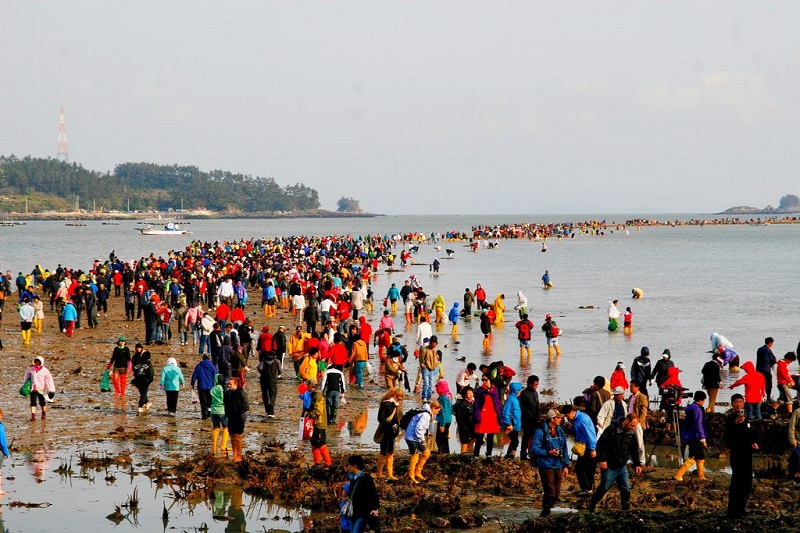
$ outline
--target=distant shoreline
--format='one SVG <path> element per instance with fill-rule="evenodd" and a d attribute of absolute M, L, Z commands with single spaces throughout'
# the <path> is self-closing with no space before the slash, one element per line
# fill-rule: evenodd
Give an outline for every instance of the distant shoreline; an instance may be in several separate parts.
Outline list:
<path fill-rule="evenodd" d="M 59 220 L 89 220 L 93 221 L 112 220 L 146 220 L 150 221 L 180 219 L 280 219 L 305 218 L 374 218 L 386 216 L 381 214 L 367 213 L 343 213 L 323 210 L 291 212 L 251 213 L 240 213 L 218 212 L 202 210 L 186 210 L 171 212 L 85 212 L 87 211 L 26 213 L 7 212 L 0 215 L 3 219 L 12 220 L 37 221 Z"/>

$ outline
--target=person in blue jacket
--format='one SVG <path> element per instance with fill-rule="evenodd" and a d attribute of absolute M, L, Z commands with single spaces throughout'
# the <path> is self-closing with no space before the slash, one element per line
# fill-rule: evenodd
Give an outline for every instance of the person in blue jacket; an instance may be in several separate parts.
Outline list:
<path fill-rule="evenodd" d="M 459 302 L 454 302 L 453 306 L 449 312 L 448 317 L 449 321 L 453 324 L 451 334 L 454 338 L 458 333 L 458 322 L 460 315 L 459 306 Z"/>
<path fill-rule="evenodd" d="M 397 288 L 395 283 L 392 284 L 387 293 L 386 297 L 390 304 L 391 312 L 392 315 L 395 315 L 397 310 L 397 302 L 401 297 L 400 291 Z"/>
<path fill-rule="evenodd" d="M 546 422 L 534 433 L 529 454 L 536 459 L 543 490 L 542 511 L 539 517 L 546 517 L 550 515 L 553 506 L 560 496 L 561 483 L 562 477 L 568 475 L 569 455 L 566 436 L 561 426 L 563 415 L 552 409 L 547 412 Z"/>
<path fill-rule="evenodd" d="M 509 436 L 510 442 L 505 457 L 508 458 L 514 458 L 519 445 L 519 433 L 522 429 L 522 416 L 520 404 L 518 396 L 522 388 L 521 383 L 513 382 L 509 386 L 509 394 L 501 413 L 501 429 Z"/>
<path fill-rule="evenodd" d="M 204 353 L 202 360 L 194 369 L 191 379 L 191 387 L 197 389 L 200 405 L 201 415 L 201 419 L 205 420 L 210 417 L 211 397 L 211 389 L 215 386 L 216 366 L 211 362 L 209 353 Z"/>
<path fill-rule="evenodd" d="M 591 418 L 584 411 L 577 409 L 578 402 L 582 405 L 585 400 L 581 397 L 577 397 L 572 405 L 565 407 L 563 411 L 565 416 L 571 422 L 575 435 L 575 442 L 585 444 L 584 453 L 578 457 L 575 466 L 575 472 L 580 488 L 579 496 L 589 496 L 594 488 L 594 481 L 597 464 L 596 457 L 597 434 L 595 426 Z"/>

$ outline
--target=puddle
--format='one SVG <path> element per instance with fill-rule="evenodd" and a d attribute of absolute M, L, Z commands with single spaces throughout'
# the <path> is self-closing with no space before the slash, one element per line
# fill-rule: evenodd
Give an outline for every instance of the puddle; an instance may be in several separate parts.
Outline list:
<path fill-rule="evenodd" d="M 241 490 L 215 490 L 212 497 L 198 501 L 177 500 L 169 486 L 159 487 L 142 473 L 149 465 L 134 461 L 134 467 L 113 465 L 99 468 L 80 468 L 75 452 L 71 454 L 39 451 L 26 455 L 14 455 L 3 464 L 3 489 L 9 492 L 1 498 L 0 533 L 51 533 L 57 531 L 187 531 L 191 532 L 302 531 L 311 514 L 308 510 L 286 508 L 262 499 L 249 496 Z M 131 499 L 135 495 L 139 503 L 131 506 Z M 166 508 L 167 522 L 162 519 Z"/>

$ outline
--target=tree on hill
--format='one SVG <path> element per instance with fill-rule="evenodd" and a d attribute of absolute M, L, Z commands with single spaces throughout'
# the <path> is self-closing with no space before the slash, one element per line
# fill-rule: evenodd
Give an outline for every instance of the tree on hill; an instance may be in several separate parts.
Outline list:
<path fill-rule="evenodd" d="M 800 210 L 800 198 L 795 195 L 790 194 L 782 197 L 780 200 L 778 209 L 782 211 Z"/>
<path fill-rule="evenodd" d="M 338 200 L 337 205 L 337 212 L 344 213 L 356 213 L 362 211 L 360 207 L 359 201 L 351 197 L 343 197 Z"/>

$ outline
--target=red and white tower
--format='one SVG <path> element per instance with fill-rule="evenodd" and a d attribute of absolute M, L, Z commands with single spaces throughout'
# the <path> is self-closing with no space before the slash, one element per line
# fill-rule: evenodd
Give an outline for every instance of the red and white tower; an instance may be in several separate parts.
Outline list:
<path fill-rule="evenodd" d="M 66 132 L 65 118 L 63 106 L 61 104 L 59 114 L 59 128 L 57 140 L 57 159 L 63 161 L 68 162 L 68 146 Z"/>

